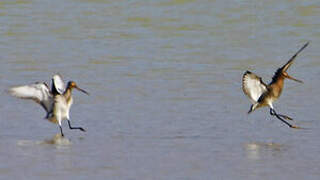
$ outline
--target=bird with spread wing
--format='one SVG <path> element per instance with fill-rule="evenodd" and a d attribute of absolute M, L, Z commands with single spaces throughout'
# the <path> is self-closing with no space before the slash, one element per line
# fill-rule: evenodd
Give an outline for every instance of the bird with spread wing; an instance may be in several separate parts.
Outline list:
<path fill-rule="evenodd" d="M 74 88 L 88 95 L 90 95 L 84 90 L 79 88 L 75 82 L 69 81 L 66 87 L 60 75 L 57 74 L 52 77 L 52 86 L 50 90 L 48 85 L 45 82 L 13 87 L 9 89 L 9 93 L 13 96 L 23 99 L 30 99 L 34 101 L 42 106 L 46 112 L 46 118 L 51 122 L 58 124 L 60 129 L 61 135 L 64 136 L 61 125 L 63 120 L 68 120 L 68 124 L 70 129 L 78 129 L 82 131 L 86 131 L 81 127 L 72 127 L 70 121 L 69 111 L 73 102 L 72 91 Z"/>
<path fill-rule="evenodd" d="M 297 55 L 304 49 L 308 46 L 309 42 L 308 42 L 294 54 L 287 63 L 276 71 L 271 81 L 268 85 L 263 82 L 262 78 L 249 71 L 245 72 L 242 79 L 242 87 L 243 91 L 249 98 L 252 104 L 248 113 L 252 112 L 260 107 L 269 106 L 271 115 L 276 117 L 291 128 L 298 128 L 300 127 L 290 124 L 285 120 L 292 120 L 291 117 L 285 115 L 279 114 L 275 111 L 272 103 L 278 99 L 282 92 L 284 84 L 284 80 L 287 78 L 298 82 L 303 83 L 302 81 L 294 78 L 290 76 L 287 72 L 288 68 L 292 65 Z"/>

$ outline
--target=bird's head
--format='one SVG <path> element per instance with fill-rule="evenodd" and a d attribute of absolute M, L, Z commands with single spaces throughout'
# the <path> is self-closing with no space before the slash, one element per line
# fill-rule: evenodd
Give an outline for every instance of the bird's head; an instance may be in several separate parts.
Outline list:
<path fill-rule="evenodd" d="M 68 82 L 68 86 L 70 89 L 74 88 L 88 95 L 90 94 L 86 91 L 78 87 L 76 83 L 74 81 L 70 81 Z"/>
<path fill-rule="evenodd" d="M 278 70 L 279 74 L 280 72 L 282 76 L 289 79 L 296 81 L 300 83 L 304 83 L 300 80 L 296 79 L 289 75 L 288 75 L 287 71 L 289 67 L 293 64 L 294 60 L 299 53 L 305 48 L 308 46 L 309 42 L 307 42 L 303 47 L 299 49 L 299 51 L 294 54 L 291 58 L 284 66 L 279 69 Z"/>
<path fill-rule="evenodd" d="M 285 71 L 282 71 L 282 75 L 286 78 L 293 80 L 300 83 L 303 83 L 303 81 L 297 79 L 292 77 L 293 76 L 287 75 L 289 74 Z"/>

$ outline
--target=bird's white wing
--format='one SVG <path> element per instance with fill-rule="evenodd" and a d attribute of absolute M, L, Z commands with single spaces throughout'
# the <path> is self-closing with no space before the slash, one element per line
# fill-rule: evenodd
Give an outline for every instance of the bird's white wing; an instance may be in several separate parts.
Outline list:
<path fill-rule="evenodd" d="M 24 99 L 29 99 L 33 100 L 41 105 L 47 112 L 48 113 L 52 111 L 53 99 L 53 97 L 46 83 L 35 83 L 35 84 L 20 86 L 13 87 L 9 89 L 9 93 L 13 96 Z"/>
<path fill-rule="evenodd" d="M 261 77 L 260 77 L 249 71 L 246 71 L 243 76 L 242 83 L 242 87 L 243 91 L 250 99 L 250 101 L 254 104 L 258 101 L 259 97 L 265 92 L 267 91 L 267 87 L 265 83 L 262 81 Z"/>
<path fill-rule="evenodd" d="M 52 90 L 54 94 L 58 93 L 59 94 L 63 94 L 65 92 L 65 88 L 66 88 L 62 78 L 59 74 L 55 74 L 52 79 Z"/>

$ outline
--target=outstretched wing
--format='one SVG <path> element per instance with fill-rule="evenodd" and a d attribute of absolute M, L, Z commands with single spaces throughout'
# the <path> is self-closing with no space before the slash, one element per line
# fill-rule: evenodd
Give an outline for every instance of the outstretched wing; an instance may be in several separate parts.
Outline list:
<path fill-rule="evenodd" d="M 59 74 L 55 74 L 52 79 L 52 91 L 54 95 L 57 94 L 63 94 L 65 91 L 65 85 L 63 81 L 61 76 Z"/>
<path fill-rule="evenodd" d="M 267 87 L 265 83 L 262 81 L 261 77 L 260 77 L 249 71 L 246 71 L 243 76 L 242 83 L 242 87 L 243 91 L 250 99 L 250 101 L 254 104 L 258 101 L 259 97 L 265 92 L 267 91 Z"/>
<path fill-rule="evenodd" d="M 50 113 L 52 110 L 53 101 L 53 97 L 46 83 L 35 83 L 35 84 L 20 86 L 13 87 L 9 89 L 9 93 L 13 96 L 23 99 L 29 99 L 33 100 L 37 103 L 41 105 L 46 111 L 48 113 Z"/>
<path fill-rule="evenodd" d="M 281 66 L 282 71 L 285 71 L 283 72 L 287 71 L 288 68 L 292 65 L 294 60 L 299 53 L 309 45 L 309 42 L 307 42 L 304 46 L 297 51 L 289 60 L 282 68 Z"/>

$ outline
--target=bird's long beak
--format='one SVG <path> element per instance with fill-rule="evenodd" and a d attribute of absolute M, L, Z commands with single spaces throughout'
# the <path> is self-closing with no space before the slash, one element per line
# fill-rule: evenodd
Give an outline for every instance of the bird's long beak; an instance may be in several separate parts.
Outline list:
<path fill-rule="evenodd" d="M 296 79 L 292 77 L 287 74 L 288 75 L 285 75 L 286 78 L 296 81 L 296 82 L 303 83 L 303 81 Z"/>
<path fill-rule="evenodd" d="M 76 89 L 88 95 L 90 94 L 86 91 L 78 87 L 75 87 Z"/>

